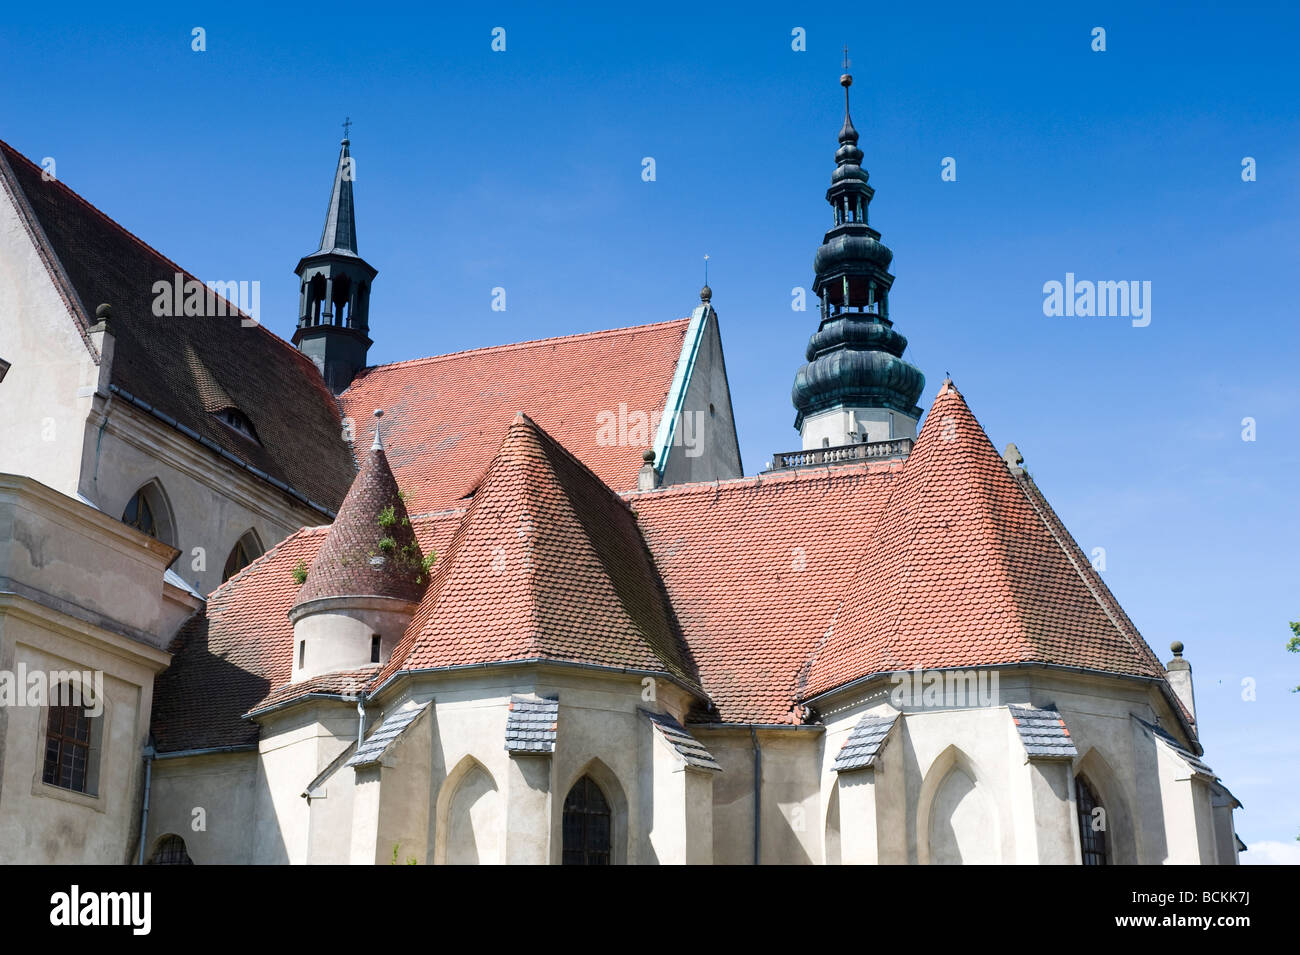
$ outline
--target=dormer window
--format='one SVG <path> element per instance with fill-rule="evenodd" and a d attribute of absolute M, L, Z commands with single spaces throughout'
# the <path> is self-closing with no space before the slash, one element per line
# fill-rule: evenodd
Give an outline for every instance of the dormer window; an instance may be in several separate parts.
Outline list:
<path fill-rule="evenodd" d="M 251 422 L 247 416 L 237 408 L 227 407 L 213 413 L 215 417 L 228 427 L 240 434 L 244 437 L 256 442 L 258 441 L 257 437 Z"/>

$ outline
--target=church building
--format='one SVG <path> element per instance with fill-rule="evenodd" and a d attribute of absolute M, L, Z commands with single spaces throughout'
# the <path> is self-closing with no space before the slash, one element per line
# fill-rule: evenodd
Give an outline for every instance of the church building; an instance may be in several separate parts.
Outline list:
<path fill-rule="evenodd" d="M 1012 444 L 999 454 L 952 379 L 928 390 L 890 311 L 892 253 L 868 219 L 873 192 L 850 116 L 849 77 L 829 190 L 830 225 L 813 260 L 818 311 L 802 364 L 791 355 L 797 448 L 744 475 L 712 289 L 681 319 L 371 366 L 367 352 L 386 321 L 368 307 L 378 269 L 360 256 L 350 139 L 342 141 L 320 244 L 296 264 L 300 309 L 291 342 L 280 339 L 6 144 L 0 152 L 0 863 L 725 864 L 1236 864 L 1235 799 L 1202 758 L 1190 670 L 1179 643 L 1162 665 L 1053 510 Z M 182 309 L 158 307 L 174 288 Z"/>

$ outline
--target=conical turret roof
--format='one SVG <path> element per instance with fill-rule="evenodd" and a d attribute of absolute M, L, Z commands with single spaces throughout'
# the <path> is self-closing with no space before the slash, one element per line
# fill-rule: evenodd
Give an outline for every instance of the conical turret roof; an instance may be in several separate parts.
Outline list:
<path fill-rule="evenodd" d="M 320 598 L 355 596 L 377 596 L 418 601 L 425 590 L 428 573 L 422 562 L 423 557 L 376 429 L 376 440 L 362 460 L 360 470 L 352 485 L 295 601 L 295 607 Z"/>

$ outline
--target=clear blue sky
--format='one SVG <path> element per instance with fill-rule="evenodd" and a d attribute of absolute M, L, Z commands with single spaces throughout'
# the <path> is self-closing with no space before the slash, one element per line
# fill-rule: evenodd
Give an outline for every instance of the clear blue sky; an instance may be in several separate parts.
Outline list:
<path fill-rule="evenodd" d="M 791 288 L 811 285 L 811 258 L 830 217 L 823 200 L 841 118 L 840 45 L 851 46 L 855 120 L 877 196 L 870 217 L 895 252 L 892 316 L 927 378 L 925 407 L 949 370 L 996 445 L 1017 442 L 1030 469 L 1085 550 L 1106 548 L 1106 579 L 1160 656 L 1179 638 L 1193 664 L 1206 758 L 1246 806 L 1237 821 L 1252 861 L 1295 848 L 1300 825 L 1300 656 L 1284 653 L 1289 620 L 1300 618 L 1296 489 L 1300 403 L 1295 299 L 1300 131 L 1296 113 L 1300 14 L 1281 4 L 1135 11 L 1126 2 L 953 8 L 940 4 L 836 4 L 834 17 L 797 5 L 594 5 L 582 12 L 486 5 L 468 15 L 387 4 L 137 6 L 66 3 L 53 7 L 7 5 L 0 19 L 0 135 L 32 158 L 55 157 L 60 179 L 204 279 L 260 279 L 264 323 L 287 338 L 296 314 L 295 262 L 318 241 L 344 115 L 352 116 L 360 250 L 379 270 L 371 306 L 374 362 L 678 317 L 694 306 L 707 251 L 747 472 L 798 443 L 788 391 L 816 317 L 790 310 Z M 1042 285 L 1069 272 L 1086 279 L 1151 281 L 1153 321 L 1044 317 Z M 493 286 L 507 288 L 507 312 L 489 310 Z M 940 181 L 942 157 L 957 159 L 957 182 Z M 1092 27 L 1107 29 L 1107 52 L 1090 50 Z M 191 51 L 192 27 L 206 28 L 207 52 Z M 657 182 L 641 181 L 642 157 L 656 158 Z M 1258 181 L 1241 181 L 1244 156 L 1257 159 Z M 807 30 L 807 52 L 791 51 L 792 28 Z M 507 52 L 490 51 L 495 26 L 506 28 Z M 1257 420 L 1257 441 L 1241 441 L 1242 418 Z M 1242 700 L 1242 679 L 1256 680 L 1256 701 Z"/>

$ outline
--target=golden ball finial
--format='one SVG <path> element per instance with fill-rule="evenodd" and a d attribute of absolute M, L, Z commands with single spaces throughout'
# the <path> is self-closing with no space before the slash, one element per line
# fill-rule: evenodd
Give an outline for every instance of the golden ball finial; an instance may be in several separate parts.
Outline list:
<path fill-rule="evenodd" d="M 841 74 L 840 83 L 843 87 L 848 88 L 852 83 L 852 77 L 849 73 Z"/>

